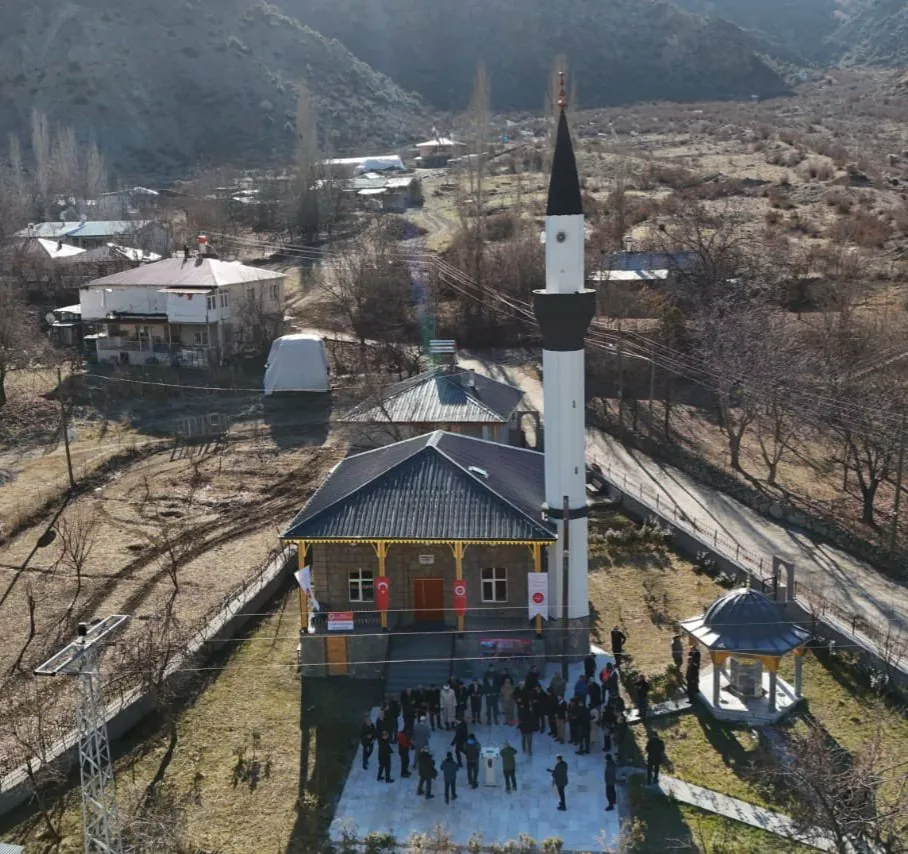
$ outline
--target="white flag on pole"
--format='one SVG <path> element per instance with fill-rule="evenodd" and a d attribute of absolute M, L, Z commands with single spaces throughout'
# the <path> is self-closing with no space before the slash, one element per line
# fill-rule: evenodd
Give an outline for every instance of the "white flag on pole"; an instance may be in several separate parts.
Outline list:
<path fill-rule="evenodd" d="M 538 615 L 547 620 L 549 616 L 548 609 L 548 573 L 542 573 L 530 572 L 528 576 L 528 612 L 531 619 Z"/>
<path fill-rule="evenodd" d="M 320 611 L 320 606 L 314 594 L 311 581 L 311 568 L 307 565 L 293 574 L 301 588 L 307 595 L 311 606 L 314 611 Z"/>

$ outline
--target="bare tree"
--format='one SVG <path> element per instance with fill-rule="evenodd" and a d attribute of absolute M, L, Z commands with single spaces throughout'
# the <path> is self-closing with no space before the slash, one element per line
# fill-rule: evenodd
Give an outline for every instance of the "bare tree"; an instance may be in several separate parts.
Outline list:
<path fill-rule="evenodd" d="M 143 793 L 130 793 L 120 799 L 119 812 L 122 839 L 132 854 L 158 854 L 163 851 L 172 854 L 190 854 L 197 849 L 186 840 L 187 827 L 184 797 L 178 796 L 171 786 L 161 785 L 156 790 L 154 797 L 150 799 Z"/>
<path fill-rule="evenodd" d="M 99 531 L 99 517 L 94 507 L 86 504 L 75 504 L 58 520 L 57 531 L 60 538 L 61 550 L 59 562 L 67 572 L 75 576 L 76 584 L 72 599 L 67 609 L 67 616 L 71 613 L 76 604 L 81 591 L 83 572 L 95 547 Z"/>
<path fill-rule="evenodd" d="M 39 202 L 42 207 L 45 218 L 49 218 L 52 214 L 51 207 L 52 159 L 52 134 L 49 122 L 46 114 L 38 110 L 33 110 L 31 117 L 31 134 L 32 154 L 34 165 L 34 172 Z"/>
<path fill-rule="evenodd" d="M 852 754 L 835 742 L 818 725 L 811 725 L 806 734 L 792 733 L 787 754 L 771 774 L 772 781 L 780 783 L 790 797 L 789 810 L 794 823 L 805 837 L 819 841 L 818 837 L 829 840 L 839 854 L 849 854 L 869 844 L 871 850 L 893 854 L 903 854 L 908 848 L 908 787 L 902 762 L 888 763 L 881 748 L 881 725 L 877 727 L 871 739 L 861 748 Z"/>
<path fill-rule="evenodd" d="M 173 593 L 169 601 L 168 608 L 172 608 L 174 600 L 180 589 L 179 584 L 180 572 L 195 549 L 192 529 L 182 511 L 173 509 L 162 510 L 157 497 L 152 494 L 150 482 L 146 479 L 144 483 L 144 503 L 152 529 L 146 536 L 150 546 L 160 559 L 173 587 Z M 191 494 L 185 505 L 191 505 L 192 499 Z"/>
<path fill-rule="evenodd" d="M 11 283 L 0 281 L 0 408 L 7 402 L 5 382 L 9 373 L 14 370 L 24 368 L 47 349 L 45 339 L 41 336 L 34 316 L 17 290 Z"/>

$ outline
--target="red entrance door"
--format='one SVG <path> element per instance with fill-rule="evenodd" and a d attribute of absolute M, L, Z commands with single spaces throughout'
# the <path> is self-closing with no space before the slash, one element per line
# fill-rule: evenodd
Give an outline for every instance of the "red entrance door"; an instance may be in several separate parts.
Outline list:
<path fill-rule="evenodd" d="M 444 620 L 444 579 L 428 578 L 414 580 L 414 621 L 419 622 L 439 622 Z"/>

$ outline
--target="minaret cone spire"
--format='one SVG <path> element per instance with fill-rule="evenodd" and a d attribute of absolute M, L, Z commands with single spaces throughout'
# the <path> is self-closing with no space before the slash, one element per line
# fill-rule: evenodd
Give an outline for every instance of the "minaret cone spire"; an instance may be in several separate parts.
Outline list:
<path fill-rule="evenodd" d="M 560 77 L 559 116 L 548 196 L 546 216 L 583 215 L 581 191 L 576 161 L 566 114 L 565 73 L 559 71 Z"/>

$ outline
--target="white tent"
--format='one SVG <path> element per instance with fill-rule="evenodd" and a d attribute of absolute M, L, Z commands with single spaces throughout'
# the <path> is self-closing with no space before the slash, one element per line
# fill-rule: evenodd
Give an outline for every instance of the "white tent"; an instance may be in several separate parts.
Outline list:
<path fill-rule="evenodd" d="M 266 396 L 278 392 L 327 392 L 329 388 L 329 367 L 324 343 L 321 337 L 309 334 L 293 334 L 280 337 L 273 342 L 269 354 L 264 377 L 264 392 Z"/>

